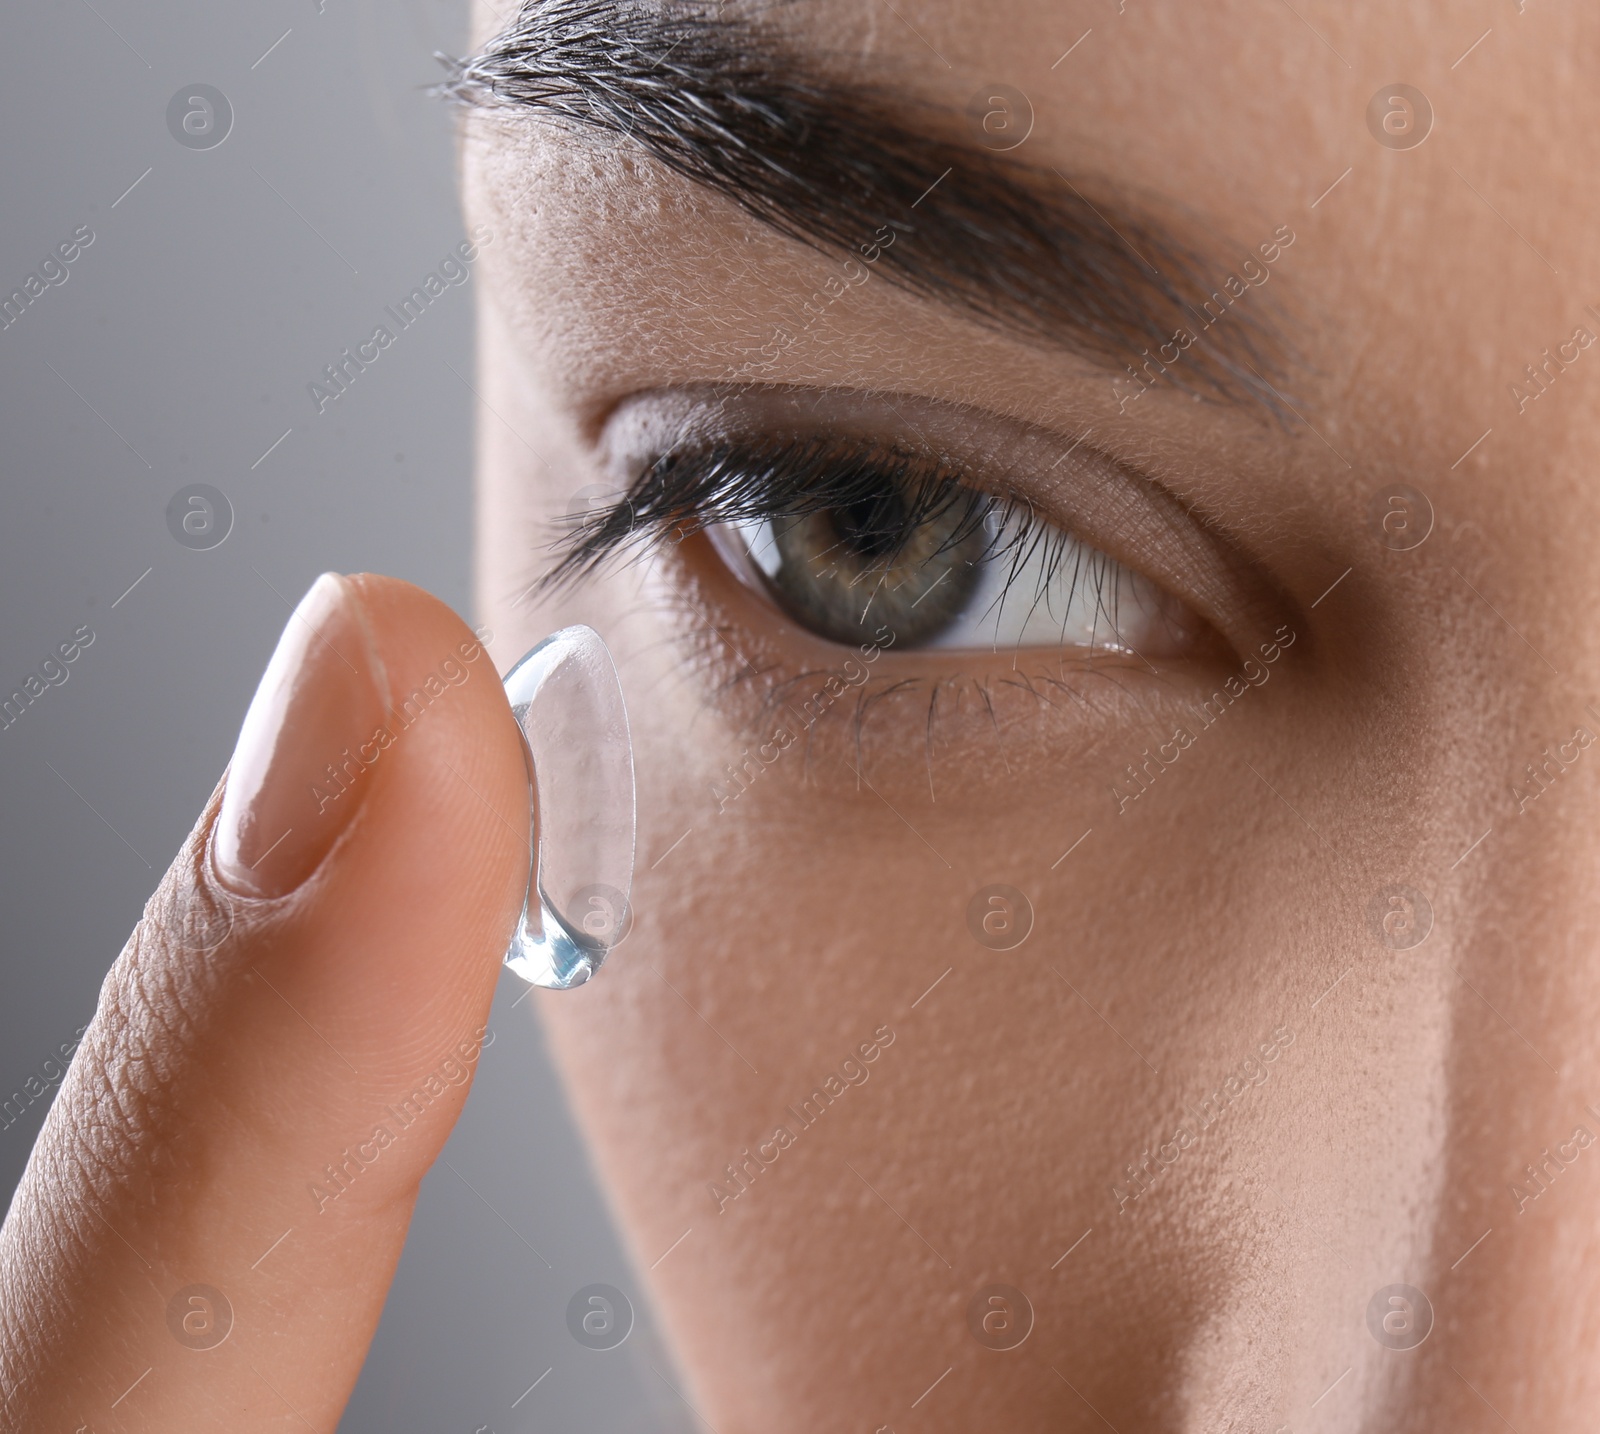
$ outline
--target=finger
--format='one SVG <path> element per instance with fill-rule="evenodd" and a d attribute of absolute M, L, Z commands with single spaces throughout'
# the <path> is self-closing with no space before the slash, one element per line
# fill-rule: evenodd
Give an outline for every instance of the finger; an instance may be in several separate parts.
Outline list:
<path fill-rule="evenodd" d="M 0 1387 L 7 1401 L 5 1427 L 34 1430 L 333 1429 L 356 1378 L 400 1252 L 417 1187 L 453 1125 L 483 1045 L 494 982 L 528 876 L 529 804 L 522 744 L 487 652 L 458 618 L 425 592 L 390 579 L 326 575 L 297 607 L 250 707 L 228 772 L 104 983 L 95 1017 L 49 1114 L 0 1236 Z"/>

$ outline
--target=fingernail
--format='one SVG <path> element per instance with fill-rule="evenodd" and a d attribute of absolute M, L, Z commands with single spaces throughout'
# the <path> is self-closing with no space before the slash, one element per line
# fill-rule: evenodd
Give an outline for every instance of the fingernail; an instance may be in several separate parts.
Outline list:
<path fill-rule="evenodd" d="M 381 748 L 373 738 L 384 726 L 386 685 L 354 584 L 336 573 L 319 576 L 292 614 L 247 711 L 232 760 L 213 844 L 213 863 L 224 884 L 246 896 L 272 898 L 292 892 L 315 870 L 361 805 Z"/>

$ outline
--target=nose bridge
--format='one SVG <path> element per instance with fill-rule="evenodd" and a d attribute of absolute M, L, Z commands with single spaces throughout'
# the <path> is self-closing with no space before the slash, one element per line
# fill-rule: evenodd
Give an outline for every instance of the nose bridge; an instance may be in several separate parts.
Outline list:
<path fill-rule="evenodd" d="M 1460 1426 L 1590 1430 L 1600 1385 L 1600 1305 L 1591 1273 L 1600 1216 L 1600 1072 L 1593 1053 L 1600 1005 L 1600 841 L 1591 816 L 1600 769 L 1600 727 L 1568 682 L 1552 678 L 1498 737 L 1483 742 L 1470 784 L 1488 796 L 1483 835 L 1462 859 L 1442 894 L 1440 943 L 1433 955 L 1450 987 L 1446 1131 L 1430 1272 L 1435 1334 L 1410 1371 L 1397 1371 L 1428 1410 L 1455 1412 Z"/>
<path fill-rule="evenodd" d="M 1429 541 L 1378 570 L 1388 600 L 1367 629 L 1374 692 L 1387 687 L 1394 712 L 1376 725 L 1377 772 L 1395 784 L 1360 834 L 1365 892 L 1405 889 L 1405 904 L 1370 915 L 1371 948 L 1350 979 L 1370 971 L 1375 995 L 1333 1066 L 1349 1079 L 1358 1068 L 1352 1051 L 1366 1035 L 1381 1042 L 1385 1105 L 1367 1134 L 1388 1148 L 1363 1174 L 1374 1208 L 1350 1224 L 1367 1241 L 1358 1301 L 1342 1290 L 1332 1321 L 1350 1337 L 1328 1379 L 1350 1364 L 1346 1398 L 1363 1391 L 1358 1427 L 1376 1434 L 1420 1428 L 1593 1431 L 1600 1380 L 1600 1040 L 1600 831 L 1593 818 L 1600 786 L 1600 690 L 1587 676 L 1600 669 L 1600 568 L 1587 551 L 1600 528 L 1600 491 L 1572 484 L 1559 517 L 1519 501 L 1512 477 L 1468 481 L 1437 500 L 1440 520 Z M 1416 900 L 1426 904 L 1427 936 L 1416 940 Z"/>

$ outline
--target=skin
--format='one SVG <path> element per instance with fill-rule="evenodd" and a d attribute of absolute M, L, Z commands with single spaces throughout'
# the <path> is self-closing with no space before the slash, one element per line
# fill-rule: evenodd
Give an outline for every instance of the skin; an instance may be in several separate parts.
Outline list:
<path fill-rule="evenodd" d="M 1597 100 L 1583 78 L 1600 23 L 1578 7 L 1209 7 L 929 3 L 896 11 L 809 3 L 780 17 L 829 67 L 891 82 L 953 112 L 997 78 L 1031 96 L 1030 161 L 1097 178 L 1248 252 L 1286 223 L 1296 235 L 1260 291 L 1302 350 L 1290 416 L 1196 401 L 1172 386 L 1120 407 L 1108 371 L 868 281 L 763 378 L 829 400 L 828 423 L 873 434 L 906 423 L 1020 475 L 1040 504 L 1206 617 L 1216 642 L 1147 662 L 1083 654 L 879 651 L 870 663 L 802 631 L 693 538 L 558 593 L 533 592 L 559 521 L 585 489 L 623 483 L 652 416 L 729 377 L 835 267 L 622 149 L 523 121 L 469 121 L 464 141 L 468 221 L 489 226 L 482 275 L 481 601 L 501 669 L 556 624 L 583 619 L 606 634 L 630 702 L 641 798 L 634 928 L 591 986 L 535 998 L 626 1236 L 674 1335 L 693 1407 L 721 1434 L 865 1430 L 1589 1430 L 1600 1385 L 1594 1239 L 1600 1098 L 1597 842 L 1588 818 L 1598 706 L 1596 429 L 1587 349 L 1520 408 L 1509 387 L 1590 317 Z M 465 1087 L 321 1215 L 303 1207 L 311 1174 L 482 1022 L 526 871 L 521 760 L 497 685 L 470 679 L 373 770 L 350 824 L 271 898 L 229 886 L 226 783 L 115 969 L 0 1237 L 6 1413 L 14 1428 L 282 1428 L 288 1407 L 329 1428 L 356 1378 L 421 1181 Z M 387 672 L 409 685 L 471 634 L 422 593 L 366 579 L 359 611 Z M 162 1310 L 169 1290 L 226 1283 L 240 1318 L 219 1362 L 174 1360 Z M 1374 142 L 1366 102 L 1399 75 L 1432 97 L 1436 132 L 1411 151 Z M 1172 542 L 1128 519 L 1126 472 L 1175 495 L 1218 541 Z M 998 882 L 1028 895 L 1034 926 L 1014 950 L 989 949 L 968 925 L 974 896 Z M 997 1283 L 1026 1295 L 1034 1323 L 1019 1348 L 989 1349 L 967 1327 L 973 1297 Z M 1368 1326 L 1372 1300 L 1393 1284 L 1425 1292 L 1434 1324 L 1419 1347 L 1391 1349 Z M 1381 542 L 1373 495 L 1402 482 L 1428 495 L 1436 521 L 1406 552 Z M 1395 884 L 1427 896 L 1427 939 L 1386 942 L 1370 911 Z M 766 761 L 782 697 L 797 702 L 847 674 L 807 736 Z M 789 1111 L 872 1042 L 877 1053 L 812 1126 Z M 1281 628 L 1276 655 L 1211 726 L 1195 714 Z M 200 898 L 235 914 L 209 965 L 183 915 Z M 1183 727 L 1192 737 L 1133 800 L 1124 770 Z M 761 773 L 733 798 L 727 769 L 755 751 Z M 299 1210 L 302 1238 L 250 1265 Z M 246 979 L 268 977 L 326 1041 Z"/>
<path fill-rule="evenodd" d="M 954 112 L 996 78 L 1026 91 L 1037 116 L 1021 158 L 1114 183 L 1248 251 L 1284 223 L 1296 234 L 1264 292 L 1305 356 L 1286 422 L 1157 390 L 1120 413 L 1106 372 L 870 281 L 762 376 L 772 385 L 889 395 L 920 420 L 944 412 L 981 454 L 1009 421 L 1039 426 L 1063 450 L 1088 425 L 1100 450 L 1169 487 L 1235 546 L 1224 568 L 1261 576 L 1264 616 L 1296 634 L 1267 680 L 1203 732 L 1190 715 L 1256 635 L 1240 608 L 1217 608 L 1227 658 L 1061 666 L 1062 654 L 883 653 L 862 692 L 914 684 L 874 704 L 856 734 L 854 690 L 722 812 L 727 770 L 777 726 L 761 702 L 796 674 L 838 672 L 849 653 L 811 638 L 689 541 L 553 599 L 525 596 L 575 491 L 624 481 L 613 451 L 639 399 L 724 381 L 837 267 L 624 151 L 527 120 L 473 124 L 466 141 L 468 210 L 497 234 L 484 259 L 482 483 L 482 603 L 513 648 L 562 620 L 591 621 L 612 641 L 633 706 L 642 796 L 636 930 L 592 989 L 538 1003 L 633 1248 L 651 1274 L 704 1416 L 717 1429 L 1374 1429 L 1585 1427 L 1599 1386 L 1592 1232 L 1600 1188 L 1582 1153 L 1535 1200 L 1524 1167 L 1597 1119 L 1594 853 L 1585 756 L 1518 814 L 1526 764 L 1595 719 L 1596 432 L 1582 358 L 1520 415 L 1507 387 L 1590 316 L 1594 104 L 1561 57 L 1595 53 L 1595 22 L 1572 7 L 1489 15 L 1464 5 L 1305 11 L 1337 56 L 1288 10 L 1244 4 L 972 7 L 934 1 L 900 13 L 822 3 L 786 12 L 794 40 L 839 75 L 875 76 Z M 883 1024 L 896 1033 L 869 1076 L 726 1203 L 712 1189 L 819 1081 Z M 1142 1195 L 1119 1210 L 1117 1187 L 1280 1027 L 1294 1039 Z M 1432 96 L 1437 132 L 1409 152 L 1380 147 L 1364 122 L 1368 97 L 1400 75 Z M 968 934 L 968 901 L 997 881 L 1029 895 L 1037 926 L 1016 952 L 987 951 Z M 1037 1323 L 1020 1349 L 996 1353 L 967 1333 L 968 1300 L 994 1282 L 1022 1289 Z M 1436 1325 L 1417 1350 L 1386 1349 L 1367 1330 L 1368 1301 L 1392 1283 L 1426 1291 Z M 1398 482 L 1428 493 L 1437 523 L 1421 548 L 1392 552 L 1374 536 L 1373 493 Z M 1435 912 L 1426 943 L 1396 951 L 1373 937 L 1367 904 L 1394 882 L 1426 892 Z M 1183 722 L 1199 736 L 1125 811 L 1110 792 L 1122 768 Z M 1131 541 L 1117 554 L 1194 604 L 1197 587 Z M 1458 67 L 1450 64 L 1492 20 L 1495 34 Z"/>

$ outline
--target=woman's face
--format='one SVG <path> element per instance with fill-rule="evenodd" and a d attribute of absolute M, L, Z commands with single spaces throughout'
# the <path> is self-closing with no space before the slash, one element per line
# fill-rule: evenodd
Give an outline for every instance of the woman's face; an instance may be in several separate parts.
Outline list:
<path fill-rule="evenodd" d="M 721 1434 L 870 1430 L 1592 1428 L 1600 1284 L 1585 1274 L 1600 1196 L 1596 831 L 1600 464 L 1597 232 L 1599 14 L 1576 6 L 1428 7 L 935 0 L 637 12 L 598 1 L 524 11 L 527 44 L 491 47 L 503 107 L 469 124 L 466 192 L 483 247 L 481 595 L 503 665 L 554 625 L 582 619 L 607 636 L 628 694 L 641 792 L 635 927 L 595 984 L 539 1005 L 622 1226 L 678 1341 L 695 1409 Z M 632 553 L 560 589 L 534 590 L 563 531 L 634 489 Z"/>

